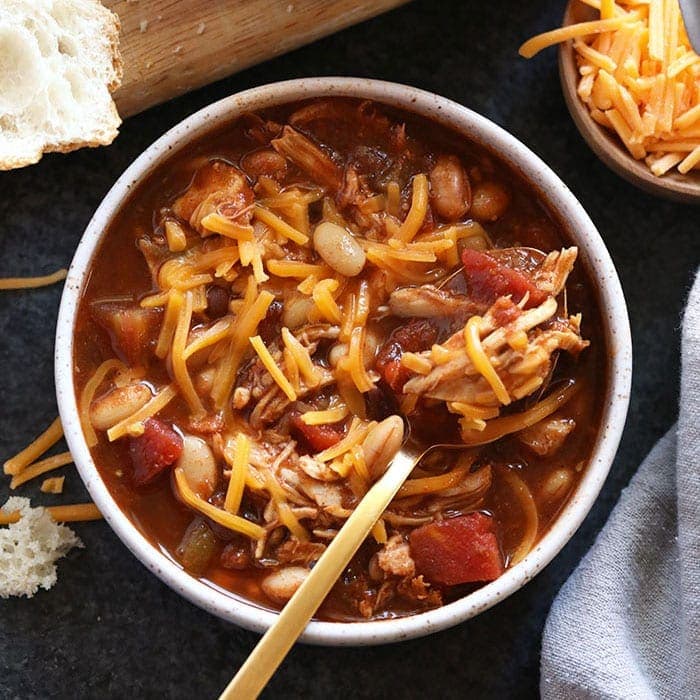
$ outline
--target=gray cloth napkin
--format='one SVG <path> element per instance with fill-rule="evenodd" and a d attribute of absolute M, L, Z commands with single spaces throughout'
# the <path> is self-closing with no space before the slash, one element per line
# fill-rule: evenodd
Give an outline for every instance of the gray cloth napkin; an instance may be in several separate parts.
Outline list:
<path fill-rule="evenodd" d="M 543 700 L 589 698 L 662 699 L 700 699 L 700 274 L 689 297 L 683 325 L 681 397 L 679 421 L 655 446 L 628 485 L 592 548 L 558 594 L 549 615 L 543 635 L 540 690 Z"/>

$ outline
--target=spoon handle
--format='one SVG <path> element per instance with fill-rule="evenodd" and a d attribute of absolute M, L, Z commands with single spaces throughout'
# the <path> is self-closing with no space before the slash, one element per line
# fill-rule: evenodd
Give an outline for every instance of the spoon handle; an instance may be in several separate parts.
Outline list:
<path fill-rule="evenodd" d="M 401 451 L 394 458 L 384 475 L 374 484 L 355 509 L 297 591 L 284 607 L 275 623 L 269 628 L 238 672 L 220 696 L 220 700 L 252 700 L 258 696 L 299 636 L 359 547 L 393 498 L 416 464 L 416 456 Z"/>

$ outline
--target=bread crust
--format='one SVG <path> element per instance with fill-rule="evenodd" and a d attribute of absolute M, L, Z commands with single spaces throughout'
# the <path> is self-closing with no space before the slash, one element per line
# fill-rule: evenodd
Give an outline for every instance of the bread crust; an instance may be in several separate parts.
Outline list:
<path fill-rule="evenodd" d="M 108 108 L 110 113 L 107 127 L 102 128 L 96 137 L 76 140 L 68 142 L 55 142 L 47 141 L 32 152 L 28 152 L 16 157 L 0 157 L 0 172 L 35 164 L 47 153 L 66 153 L 86 147 L 97 147 L 111 144 L 118 134 L 118 127 L 122 123 L 115 104 L 112 100 Z M 119 36 L 121 29 L 121 25 L 118 15 L 104 6 L 96 0 L 88 0 L 100 14 L 102 23 L 100 30 L 108 40 L 114 77 L 106 86 L 111 95 L 121 86 L 123 74 L 123 63 L 121 53 L 119 49 Z"/>

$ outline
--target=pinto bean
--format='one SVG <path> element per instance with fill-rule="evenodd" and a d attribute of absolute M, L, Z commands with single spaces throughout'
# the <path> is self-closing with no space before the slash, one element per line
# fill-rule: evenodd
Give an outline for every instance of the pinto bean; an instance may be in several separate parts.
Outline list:
<path fill-rule="evenodd" d="M 387 418 L 372 428 L 368 433 L 362 445 L 363 454 L 372 480 L 378 479 L 386 470 L 396 453 L 402 445 L 404 434 L 404 427 L 403 420 L 398 416 L 394 415 Z"/>
<path fill-rule="evenodd" d="M 470 213 L 473 218 L 479 221 L 486 222 L 493 222 L 500 218 L 504 213 L 510 202 L 510 196 L 506 189 L 497 182 L 489 181 L 485 181 L 476 187 L 473 192 Z"/>
<path fill-rule="evenodd" d="M 145 405 L 152 396 L 151 392 L 145 384 L 137 383 L 114 389 L 93 401 L 90 407 L 90 419 L 94 428 L 98 430 L 107 430 Z"/>
<path fill-rule="evenodd" d="M 218 481 L 218 472 L 215 458 L 209 445 L 202 439 L 187 434 L 183 439 L 182 452 L 175 466 L 182 468 L 189 484 L 193 491 L 203 499 L 208 499 L 213 493 Z"/>
<path fill-rule="evenodd" d="M 278 570 L 270 574 L 264 578 L 261 584 L 263 591 L 270 599 L 279 604 L 286 603 L 294 594 L 309 574 L 309 569 L 299 566 L 289 566 Z"/>
<path fill-rule="evenodd" d="M 337 224 L 330 222 L 321 222 L 314 231 L 313 242 L 315 250 L 328 265 L 341 274 L 348 277 L 352 277 L 361 273 L 366 261 L 366 255 L 363 249 L 350 232 Z"/>
<path fill-rule="evenodd" d="M 468 210 L 471 203 L 471 189 L 469 180 L 458 158 L 452 155 L 441 155 L 430 173 L 430 184 L 431 196 L 436 212 L 443 218 L 449 221 L 454 221 L 463 217 Z"/>

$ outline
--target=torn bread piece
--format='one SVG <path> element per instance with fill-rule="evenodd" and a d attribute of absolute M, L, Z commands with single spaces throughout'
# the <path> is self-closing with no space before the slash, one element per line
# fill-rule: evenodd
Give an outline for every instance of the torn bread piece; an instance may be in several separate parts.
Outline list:
<path fill-rule="evenodd" d="M 83 547 L 82 543 L 71 529 L 53 521 L 48 511 L 43 507 L 32 508 L 28 498 L 11 497 L 0 510 L 8 514 L 18 510 L 21 516 L 18 522 L 0 528 L 0 598 L 6 598 L 10 596 L 21 596 L 32 597 L 40 587 L 49 590 L 57 581 L 56 561 L 74 547 Z"/>
<path fill-rule="evenodd" d="M 111 95 L 121 84 L 122 66 L 118 45 L 120 24 L 117 16 L 95 0 L 4 0 L 0 9 L 0 171 L 34 164 L 47 152 L 67 152 L 86 146 L 108 145 L 116 138 L 121 121 Z"/>

